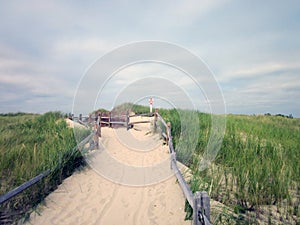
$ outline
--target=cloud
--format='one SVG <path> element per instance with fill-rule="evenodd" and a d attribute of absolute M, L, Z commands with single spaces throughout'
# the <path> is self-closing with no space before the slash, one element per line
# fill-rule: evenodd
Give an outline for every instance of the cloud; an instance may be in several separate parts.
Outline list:
<path fill-rule="evenodd" d="M 119 46 L 133 41 L 150 40 L 160 40 L 178 44 L 189 49 L 204 59 L 213 71 L 223 90 L 229 112 L 255 113 L 269 110 L 275 112 L 281 108 L 299 116 L 299 83 L 297 78 L 300 71 L 299 60 L 300 56 L 299 25 L 299 15 L 300 5 L 293 1 L 274 2 L 271 8 L 268 3 L 261 2 L 209 1 L 159 1 L 145 2 L 133 1 L 129 4 L 123 1 L 106 2 L 102 1 L 74 2 L 53 1 L 42 4 L 35 0 L 17 2 L 9 1 L 0 3 L 0 77 L 1 111 L 16 111 L 23 109 L 41 112 L 47 110 L 59 108 L 69 111 L 78 82 L 95 60 Z M 208 104 L 205 94 L 198 90 L 193 81 L 174 69 L 160 66 L 141 65 L 125 68 L 109 85 L 113 93 L 118 92 L 122 86 L 136 80 L 151 76 L 164 77 L 170 80 L 187 91 L 193 100 Z M 92 84 L 99 89 L 102 85 L 93 79 L 86 93 L 87 97 Z M 173 53 L 167 57 L 180 58 L 179 54 Z M 195 65 L 191 63 L 189 68 L 193 69 Z M 203 77 L 202 85 L 207 85 Z"/>
<path fill-rule="evenodd" d="M 206 92 L 208 85 L 211 85 L 206 77 L 203 78 L 201 83 L 197 84 L 195 80 L 191 79 L 191 77 L 175 67 L 159 62 L 139 62 L 139 63 L 126 66 L 115 72 L 103 85 L 99 85 L 99 95 L 97 100 L 98 102 L 97 108 L 102 108 L 106 106 L 111 109 L 111 105 L 117 97 L 124 102 L 129 101 L 128 99 L 134 99 L 134 101 L 141 98 L 149 98 L 149 96 L 153 96 L 167 99 L 171 102 L 175 101 L 181 106 L 187 108 L 186 102 L 191 102 L 191 107 L 202 111 L 211 112 L 209 105 L 218 100 L 216 99 L 207 99 Z M 130 86 L 130 90 L 137 94 L 129 93 L 128 90 Z M 92 80 L 88 86 L 93 85 L 94 80 Z M 123 90 L 126 89 L 127 93 L 124 95 Z M 171 85 L 172 89 L 168 89 Z"/>
<path fill-rule="evenodd" d="M 14 57 L 14 59 L 9 57 L 6 58 L 0 57 L 0 80 L 1 88 L 0 90 L 1 100 L 0 112 L 21 111 L 27 111 L 34 110 L 34 112 L 44 112 L 52 109 L 53 108 L 58 109 L 62 106 L 54 106 L 55 98 L 59 104 L 60 100 L 57 96 L 64 96 L 62 98 L 71 102 L 70 98 L 73 96 L 73 92 L 68 85 L 68 82 L 63 79 L 58 79 L 57 75 L 53 76 L 51 73 L 54 71 L 37 62 L 30 61 L 30 58 Z"/>
<path fill-rule="evenodd" d="M 83 58 L 87 55 L 90 55 L 99 57 L 103 55 L 117 46 L 115 44 L 107 40 L 104 40 L 97 37 L 74 37 L 72 38 L 64 39 L 54 42 L 52 47 L 50 51 L 49 52 L 49 56 L 50 56 L 55 59 L 62 59 L 69 60 L 75 57 L 79 58 Z"/>
<path fill-rule="evenodd" d="M 267 61 L 267 63 L 252 65 L 251 67 L 247 66 L 243 68 L 237 69 L 233 71 L 226 72 L 220 77 L 220 81 L 225 82 L 227 82 L 231 80 L 245 78 L 254 78 L 259 76 L 263 76 L 271 74 L 274 74 L 279 72 L 288 71 L 300 70 L 300 63 L 298 62 L 274 62 L 268 63 Z"/>
<path fill-rule="evenodd" d="M 230 1 L 224 0 L 211 1 L 205 0 L 200 2 L 196 0 L 188 1 L 184 1 L 176 0 L 171 3 L 171 5 L 169 1 L 154 1 L 154 3 L 143 5 L 146 3 L 140 4 L 134 4 L 137 8 L 133 7 L 134 12 L 137 14 L 141 23 L 137 23 L 138 25 L 143 24 L 148 28 L 154 25 L 155 29 L 152 30 L 156 34 L 160 32 L 166 33 L 168 35 L 175 33 L 180 29 L 184 29 L 193 27 L 198 21 L 204 18 L 211 12 L 221 7 Z M 149 29 L 146 29 L 145 32 L 149 33 Z M 175 29 L 171 33 L 169 29 Z M 144 10 L 139 9 L 144 6 Z"/>
<path fill-rule="evenodd" d="M 227 83 L 222 86 L 233 87 L 224 90 L 224 93 L 228 109 L 232 112 L 239 113 L 237 112 L 249 113 L 264 113 L 269 112 L 274 114 L 278 113 L 293 114 L 298 116 L 299 112 L 300 104 L 293 99 L 300 99 L 300 82 L 298 73 L 299 69 L 299 65 L 296 63 L 290 63 L 288 64 L 272 64 L 264 65 L 251 69 L 240 70 L 229 77 L 228 76 L 225 82 Z"/>
<path fill-rule="evenodd" d="M 196 0 L 186 2 L 184 1 L 176 1 L 172 8 L 172 5 L 170 8 L 170 13 L 174 14 L 175 17 L 179 17 L 180 18 L 184 17 L 193 18 L 198 18 L 202 16 L 207 14 L 214 9 L 222 6 L 225 4 L 231 2 L 228 0 L 221 0 L 213 1 L 205 0 L 200 2 Z"/>

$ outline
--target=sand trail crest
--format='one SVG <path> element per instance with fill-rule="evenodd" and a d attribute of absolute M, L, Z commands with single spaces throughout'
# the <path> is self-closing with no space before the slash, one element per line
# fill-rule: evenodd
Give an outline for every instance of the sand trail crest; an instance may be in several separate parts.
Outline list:
<path fill-rule="evenodd" d="M 173 173 L 170 167 L 170 163 L 168 151 L 168 147 L 164 146 L 158 135 L 154 135 L 149 132 L 150 128 L 149 124 L 136 124 L 134 129 L 128 130 L 121 128 L 117 129 L 103 128 L 100 140 L 102 147 L 98 150 L 92 151 L 86 159 L 91 166 L 75 173 L 70 177 L 64 180 L 62 184 L 52 193 L 45 199 L 44 203 L 38 206 L 37 211 L 31 214 L 28 224 L 90 224 L 117 225 L 121 224 L 128 225 L 149 225 L 153 224 L 174 225 L 191 224 L 191 221 L 184 221 L 185 214 L 184 209 L 185 199 Z M 137 119 L 145 120 L 145 118 L 135 118 Z M 142 148 L 144 143 L 147 148 Z"/>

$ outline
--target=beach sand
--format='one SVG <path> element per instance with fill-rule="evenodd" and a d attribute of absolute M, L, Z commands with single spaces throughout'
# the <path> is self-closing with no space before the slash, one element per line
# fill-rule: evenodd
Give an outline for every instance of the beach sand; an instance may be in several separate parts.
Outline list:
<path fill-rule="evenodd" d="M 80 171 L 75 172 L 72 176 L 64 180 L 60 186 L 46 198 L 44 202 L 37 207 L 36 211 L 31 214 L 30 219 L 26 224 L 61 224 L 65 225 L 69 224 L 73 224 L 133 225 L 148 225 L 152 224 L 167 225 L 177 225 L 191 224 L 191 221 L 184 221 L 185 214 L 184 209 L 185 199 L 178 183 L 170 168 L 168 149 L 159 138 L 160 137 L 149 132 L 150 128 L 149 123 L 137 124 L 129 131 L 123 128 L 116 129 L 108 128 L 102 128 L 101 146 L 99 150 L 95 150 L 87 154 L 86 159 L 90 166 Z M 150 120 L 150 118 L 140 118 L 138 117 L 130 121 L 145 120 Z"/>

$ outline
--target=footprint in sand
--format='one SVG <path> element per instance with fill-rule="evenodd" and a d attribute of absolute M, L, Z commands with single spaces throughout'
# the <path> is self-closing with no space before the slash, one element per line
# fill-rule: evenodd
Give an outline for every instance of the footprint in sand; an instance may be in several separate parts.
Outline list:
<path fill-rule="evenodd" d="M 73 175 L 71 179 L 65 181 L 58 189 L 58 191 L 48 196 L 45 202 L 49 204 L 48 207 L 44 207 L 44 211 L 41 211 L 41 216 L 36 216 L 28 224 L 43 224 L 47 225 L 54 224 L 60 225 L 71 224 L 120 225 L 118 224 L 131 225 L 137 225 L 141 224 L 146 225 L 160 224 L 169 225 L 176 225 L 191 224 L 188 222 L 184 221 L 184 214 L 183 210 L 185 200 L 174 176 L 149 186 L 131 187 L 119 185 L 104 178 L 91 169 L 87 169 Z M 143 164 L 147 163 L 152 164 L 164 158 L 165 153 L 162 148 L 156 151 L 148 152 L 144 158 L 136 158 L 135 160 L 144 160 Z M 140 163 L 134 161 L 134 156 L 139 154 L 133 153 L 127 149 L 123 150 L 115 147 L 117 154 L 121 153 L 135 164 Z M 107 144 L 111 144 L 109 138 L 112 132 L 109 128 L 103 128 L 103 136 L 107 135 L 106 138 Z M 124 178 L 124 171 L 121 176 Z M 124 149 L 124 146 L 119 147 Z"/>
<path fill-rule="evenodd" d="M 140 193 L 141 193 L 140 197 L 139 198 L 139 202 L 137 203 L 139 206 L 135 211 L 133 215 L 133 218 L 134 224 L 141 224 L 143 223 L 143 219 L 141 218 L 143 213 L 143 210 L 140 210 L 144 208 L 145 199 L 146 199 L 145 193 L 145 189 L 141 189 Z"/>
<path fill-rule="evenodd" d="M 157 200 L 153 200 L 155 201 L 150 202 L 148 209 L 148 217 L 152 225 L 153 224 L 157 225 L 158 224 L 157 207 Z"/>

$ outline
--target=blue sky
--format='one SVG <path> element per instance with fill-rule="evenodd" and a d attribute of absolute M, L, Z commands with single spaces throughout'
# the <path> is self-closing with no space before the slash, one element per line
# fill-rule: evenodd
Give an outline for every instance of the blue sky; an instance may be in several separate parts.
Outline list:
<path fill-rule="evenodd" d="M 258 114 L 265 112 L 291 114 L 300 118 L 300 4 L 296 1 L 158 1 L 54 1 L 42 2 L 41 1 L 0 1 L 0 113 L 21 111 L 41 113 L 52 110 L 71 112 L 74 96 L 81 79 L 95 61 L 105 54 L 120 46 L 137 41 L 154 40 L 169 42 L 186 48 L 199 57 L 209 66 L 223 93 L 227 113 Z M 130 83 L 134 79 L 132 74 L 149 73 L 150 69 L 137 67 L 130 68 L 130 76 L 126 75 L 126 70 L 119 74 L 119 81 L 126 79 Z M 119 86 L 111 82 L 111 89 L 119 90 Z M 156 70 L 156 75 L 165 72 Z"/>

